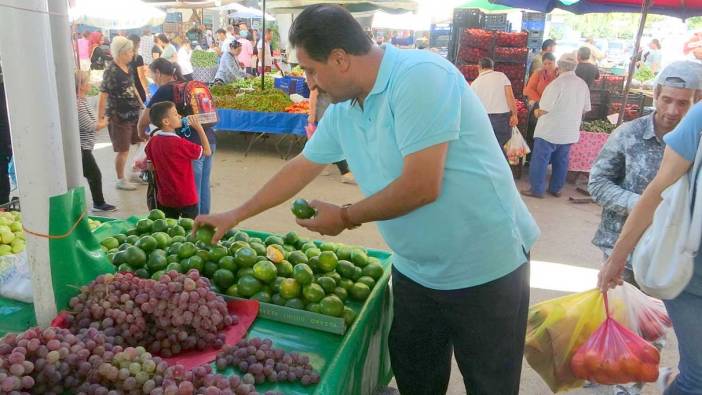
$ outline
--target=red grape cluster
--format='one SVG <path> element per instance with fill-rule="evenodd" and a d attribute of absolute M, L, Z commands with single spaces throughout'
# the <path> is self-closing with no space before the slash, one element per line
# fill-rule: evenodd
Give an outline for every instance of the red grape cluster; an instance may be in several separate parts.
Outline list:
<path fill-rule="evenodd" d="M 114 346 L 106 341 L 106 337 L 94 328 L 81 330 L 77 335 L 66 329 L 52 328 L 33 328 L 19 334 L 7 334 L 0 343 L 0 392 L 4 394 L 59 394 L 67 391 L 72 392 L 89 379 L 105 358 L 110 358 L 119 346 Z"/>
<path fill-rule="evenodd" d="M 224 344 L 224 335 L 220 333 L 225 328 L 238 323 L 238 317 L 229 314 L 225 301 L 210 290 L 209 280 L 200 276 L 196 270 L 191 270 L 186 276 L 175 271 L 168 272 L 157 281 L 141 279 L 130 273 L 111 274 L 100 276 L 93 282 L 81 288 L 81 293 L 70 301 L 70 307 L 75 316 L 68 319 L 72 330 L 90 327 L 103 331 L 112 344 L 126 346 L 145 345 L 149 351 L 167 357 L 178 354 L 182 351 L 193 349 L 201 350 L 209 346 L 220 347 Z"/>
<path fill-rule="evenodd" d="M 246 374 L 241 378 L 245 383 L 258 384 L 265 382 L 299 382 L 304 385 L 318 384 L 320 376 L 310 364 L 308 356 L 295 353 L 288 353 L 281 349 L 273 347 L 271 339 L 265 339 L 253 338 L 249 340 L 244 339 L 232 346 L 226 344 L 217 355 L 216 362 L 217 369 L 222 370 L 229 366 L 233 365 Z"/>
<path fill-rule="evenodd" d="M 73 393 L 83 395 L 111 395 L 124 394 L 137 395 L 192 394 L 215 395 L 253 395 L 257 393 L 253 383 L 236 375 L 228 377 L 213 373 L 210 365 L 202 365 L 188 371 L 181 365 L 168 366 L 161 358 L 153 356 L 142 347 L 124 347 L 109 344 L 106 336 L 95 328 L 83 329 L 77 334 L 72 334 L 69 330 L 56 328 L 32 328 L 20 334 L 9 334 L 0 341 L 0 393 L 14 395 Z M 277 394 L 269 391 L 266 395 Z"/>

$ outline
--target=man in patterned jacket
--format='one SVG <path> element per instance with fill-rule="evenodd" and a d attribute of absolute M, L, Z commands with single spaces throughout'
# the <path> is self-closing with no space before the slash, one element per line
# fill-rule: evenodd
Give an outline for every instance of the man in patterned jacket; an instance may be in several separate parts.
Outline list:
<path fill-rule="evenodd" d="M 662 136 L 673 130 L 692 105 L 698 98 L 697 91 L 702 89 L 702 65 L 691 61 L 679 61 L 671 64 L 659 74 L 654 93 L 655 109 L 653 113 L 625 123 L 615 129 L 600 153 L 590 172 L 589 191 L 596 202 L 603 207 L 602 220 L 592 242 L 603 251 L 605 258 L 610 254 L 629 213 L 646 187 L 657 173 L 662 159 L 665 146 Z M 631 266 L 628 264 L 623 275 L 624 280 L 635 284 Z"/>
<path fill-rule="evenodd" d="M 589 183 L 589 191 L 595 201 L 603 207 L 602 219 L 592 243 L 603 251 L 605 262 L 610 254 L 626 220 L 641 194 L 657 173 L 661 163 L 665 146 L 663 136 L 674 129 L 693 104 L 702 97 L 702 65 L 691 61 L 682 61 L 673 63 L 664 69 L 659 75 L 654 93 L 655 109 L 653 113 L 623 124 L 614 130 L 591 169 Z M 638 395 L 642 387 L 641 382 L 615 386 L 613 394 L 618 395 Z M 636 285 L 630 261 L 621 277 L 629 283 Z"/>

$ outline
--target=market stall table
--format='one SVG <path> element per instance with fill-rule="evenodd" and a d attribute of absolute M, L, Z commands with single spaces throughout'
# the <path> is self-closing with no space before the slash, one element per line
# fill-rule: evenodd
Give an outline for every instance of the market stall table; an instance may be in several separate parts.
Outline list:
<path fill-rule="evenodd" d="M 260 314 L 248 331 L 247 338 L 258 337 L 271 339 L 275 347 L 279 347 L 291 352 L 298 352 L 309 356 L 313 366 L 320 374 L 320 381 L 317 385 L 304 386 L 299 383 L 268 383 L 257 385 L 257 390 L 261 393 L 271 390 L 293 395 L 310 394 L 374 394 L 387 385 L 392 377 L 387 341 L 392 319 L 392 299 L 388 283 L 390 275 L 390 254 L 384 251 L 368 250 L 368 255 L 380 259 L 384 272 L 359 311 L 356 319 L 348 328 L 344 336 L 263 318 Z M 34 325 L 32 304 L 0 300 L 0 313 L 6 318 L 0 321 L 0 328 L 3 332 L 20 331 Z M 126 221 L 113 221 L 95 230 L 96 239 L 103 239 L 121 231 L 120 225 L 136 221 L 133 217 Z M 266 237 L 266 233 L 247 231 L 253 237 Z M 229 368 L 223 374 L 242 373 Z"/>
<path fill-rule="evenodd" d="M 569 166 L 567 170 L 577 172 L 589 172 L 597 157 L 602 149 L 610 134 L 602 133 L 597 133 L 581 131 L 579 141 L 571 146 L 569 157 Z"/>
<path fill-rule="evenodd" d="M 233 132 L 254 133 L 255 137 L 250 140 L 245 153 L 246 156 L 254 144 L 265 136 L 270 134 L 283 136 L 283 140 L 289 140 L 287 152 L 284 158 L 288 158 L 293 146 L 297 142 L 304 141 L 306 135 L 305 130 L 308 116 L 305 114 L 296 114 L 281 112 L 267 112 L 247 111 L 231 109 L 218 109 L 217 113 L 219 121 L 214 127 L 216 131 L 225 132 Z M 278 143 L 275 148 L 278 149 Z"/>

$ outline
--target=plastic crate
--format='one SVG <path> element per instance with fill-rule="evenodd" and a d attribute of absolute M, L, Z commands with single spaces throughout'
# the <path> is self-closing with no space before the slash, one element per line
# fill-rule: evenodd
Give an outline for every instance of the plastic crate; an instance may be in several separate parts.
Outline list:
<path fill-rule="evenodd" d="M 458 32 L 466 28 L 482 28 L 484 21 L 484 14 L 478 9 L 465 9 L 458 8 L 454 9 L 453 22 L 453 26 Z"/>
<path fill-rule="evenodd" d="M 607 104 L 591 104 L 591 110 L 583 115 L 583 121 L 591 121 L 595 120 L 604 119 L 606 116 Z"/>
<path fill-rule="evenodd" d="M 528 48 L 499 47 L 494 48 L 494 55 L 493 57 L 496 62 L 505 63 L 518 63 L 525 64 L 528 54 Z"/>
<path fill-rule="evenodd" d="M 539 30 L 543 31 L 545 28 L 545 21 L 523 21 L 521 26 L 522 30 Z"/>
<path fill-rule="evenodd" d="M 310 97 L 310 92 L 309 87 L 303 77 L 296 77 L 287 76 L 283 77 L 274 79 L 274 87 L 288 94 L 298 94 L 306 98 Z"/>
<path fill-rule="evenodd" d="M 531 35 L 528 39 L 527 43 L 527 47 L 531 49 L 535 49 L 540 50 L 543 42 L 543 37 L 531 37 Z"/>
<path fill-rule="evenodd" d="M 609 99 L 609 91 L 600 89 L 592 89 L 590 92 L 591 104 L 607 104 Z"/>
<path fill-rule="evenodd" d="M 606 73 L 602 73 L 599 79 L 595 80 L 592 85 L 592 89 L 602 90 L 606 90 L 612 93 L 622 93 L 625 77 Z"/>
<path fill-rule="evenodd" d="M 501 47 L 507 47 L 522 48 L 527 46 L 528 34 L 527 32 L 496 32 L 495 34 L 496 46 Z"/>
<path fill-rule="evenodd" d="M 506 13 L 502 14 L 486 14 L 484 17 L 484 27 L 486 30 L 505 31 L 509 31 L 510 24 L 507 19 L 507 14 Z"/>
<path fill-rule="evenodd" d="M 477 78 L 479 74 L 479 69 L 478 65 L 464 65 L 460 67 L 461 72 L 464 76 L 467 81 L 471 82 Z"/>

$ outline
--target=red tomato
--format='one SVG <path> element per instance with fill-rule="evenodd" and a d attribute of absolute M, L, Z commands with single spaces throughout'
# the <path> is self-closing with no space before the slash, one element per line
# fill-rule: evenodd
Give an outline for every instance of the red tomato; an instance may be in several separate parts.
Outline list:
<path fill-rule="evenodd" d="M 657 381 L 659 373 L 658 366 L 657 364 L 651 364 L 647 363 L 640 366 L 640 375 L 637 376 L 637 380 L 643 382 L 653 382 Z"/>
<path fill-rule="evenodd" d="M 609 385 L 617 384 L 608 372 L 602 371 L 598 371 L 593 373 L 591 377 L 592 381 L 597 382 L 595 383 Z"/>
<path fill-rule="evenodd" d="M 584 379 L 588 379 L 588 373 L 585 364 L 585 357 L 583 353 L 577 353 L 572 357 L 570 365 L 573 375 L 578 378 Z"/>
<path fill-rule="evenodd" d="M 592 373 L 599 370 L 600 366 L 602 362 L 602 358 L 600 354 L 593 350 L 587 350 L 584 355 L 584 360 L 585 366 L 588 372 Z"/>
<path fill-rule="evenodd" d="M 619 359 L 618 364 L 619 362 L 618 370 L 624 373 L 630 377 L 638 377 L 640 370 L 640 362 L 634 355 L 630 354 L 626 354 Z"/>
<path fill-rule="evenodd" d="M 653 345 L 647 344 L 638 351 L 638 356 L 641 361 L 645 363 L 655 364 L 657 365 L 660 361 L 660 356 L 658 351 Z"/>

